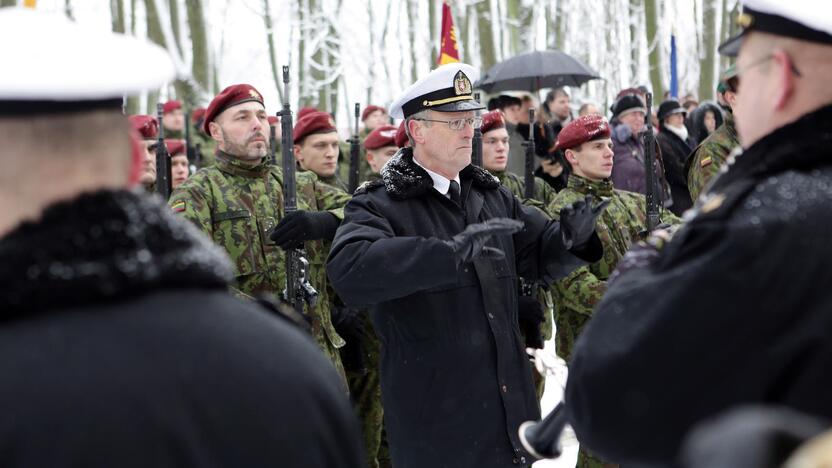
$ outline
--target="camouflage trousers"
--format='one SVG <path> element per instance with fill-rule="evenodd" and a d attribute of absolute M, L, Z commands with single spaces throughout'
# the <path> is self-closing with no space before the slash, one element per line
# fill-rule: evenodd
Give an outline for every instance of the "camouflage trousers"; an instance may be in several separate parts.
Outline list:
<path fill-rule="evenodd" d="M 611 463 L 606 462 L 598 458 L 581 447 L 578 454 L 578 458 L 576 468 L 618 468 L 619 465 Z"/>
<path fill-rule="evenodd" d="M 365 331 L 361 344 L 363 349 L 364 371 L 347 371 L 347 378 L 352 403 L 361 423 L 362 432 L 369 468 L 391 468 L 392 464 L 384 428 L 383 418 L 384 414 L 381 399 L 380 372 L 379 373 L 380 345 L 366 311 L 362 316 Z"/>

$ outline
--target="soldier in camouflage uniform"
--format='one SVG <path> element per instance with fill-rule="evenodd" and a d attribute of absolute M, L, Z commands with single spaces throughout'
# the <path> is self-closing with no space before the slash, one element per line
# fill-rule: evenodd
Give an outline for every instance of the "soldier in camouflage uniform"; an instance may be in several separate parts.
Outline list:
<path fill-rule="evenodd" d="M 633 243 L 639 240 L 646 225 L 645 199 L 643 195 L 614 188 L 610 179 L 613 165 L 613 154 L 609 123 L 600 115 L 587 115 L 577 119 L 565 127 L 558 136 L 557 147 L 562 150 L 573 169 L 566 188 L 559 192 L 547 210 L 554 217 L 558 217 L 561 210 L 577 201 L 591 198 L 593 205 L 608 199 L 610 204 L 597 220 L 596 229 L 603 246 L 603 256 L 600 261 L 580 268 L 553 284 L 553 292 L 557 310 L 556 318 L 557 330 L 556 339 L 558 355 L 569 361 L 575 339 L 591 316 L 594 307 L 600 300 L 606 288 L 606 282 L 618 263 Z M 582 449 L 579 454 L 578 467 L 595 467 L 612 466 L 594 457 Z M 676 223 L 677 218 L 667 211 L 666 219 Z"/>
<path fill-rule="evenodd" d="M 732 108 L 736 100 L 736 93 L 737 81 L 735 67 L 731 66 L 727 69 L 717 90 L 721 98 L 721 104 L 725 111 L 723 124 L 704 140 L 699 145 L 688 159 L 687 178 L 691 198 L 695 201 L 708 183 L 719 171 L 726 161 L 732 150 L 740 146 L 738 135 L 734 123 Z"/>
<path fill-rule="evenodd" d="M 158 141 L 158 122 L 155 117 L 148 115 L 131 115 L 129 119 L 130 124 L 138 139 L 136 150 L 140 152 L 142 164 L 139 179 L 139 183 L 147 193 L 153 193 L 155 190 L 156 174 L 156 159 L 155 148 Z"/>
<path fill-rule="evenodd" d="M 207 111 L 204 126 L 218 142 L 217 163 L 198 172 L 176 189 L 169 202 L 173 210 L 191 221 L 227 252 L 236 268 L 236 286 L 243 294 L 252 296 L 267 293 L 280 294 L 286 285 L 283 248 L 304 241 L 310 266 L 310 281 L 320 294 L 317 305 L 308 312 L 314 338 L 342 376 L 345 372 L 337 350 L 345 344 L 332 325 L 324 264 L 328 252 L 323 241 L 331 238 L 343 215 L 342 208 L 350 198 L 347 194 L 319 182 L 312 172 L 297 174 L 298 211 L 284 218 L 282 189 L 283 175 L 279 167 L 268 163 L 268 126 L 262 96 L 250 85 L 235 85 L 227 88 L 213 100 Z"/>
<path fill-rule="evenodd" d="M 308 113 L 298 120 L 293 130 L 294 148 L 294 154 L 300 169 L 304 171 L 312 171 L 323 182 L 346 192 L 347 188 L 345 181 L 338 174 L 338 157 L 340 149 L 340 142 L 333 119 L 329 113 L 317 111 Z"/>
<path fill-rule="evenodd" d="M 165 138 L 172 139 L 184 139 L 184 132 L 185 118 L 182 103 L 177 100 L 169 100 L 163 104 L 162 111 L 162 121 L 161 123 L 164 128 Z"/>
<path fill-rule="evenodd" d="M 535 207 L 545 211 L 546 207 L 554 201 L 556 193 L 544 180 L 535 177 L 534 197 L 530 199 L 525 197 L 525 181 L 515 174 L 507 171 L 510 138 L 501 112 L 496 110 L 482 114 L 483 167 L 494 175 L 519 199 L 526 205 Z M 534 307 L 538 309 L 532 313 L 540 319 L 537 311 L 542 312 L 542 323 L 521 323 L 521 330 L 525 335 L 527 347 L 542 347 L 543 343 L 552 337 L 554 303 L 548 288 L 540 287 L 533 293 L 537 300 L 536 303 L 520 299 L 520 317 L 527 322 L 537 320 L 522 313 Z M 534 374 L 537 396 L 541 399 L 545 386 L 545 378 L 534 369 Z"/>

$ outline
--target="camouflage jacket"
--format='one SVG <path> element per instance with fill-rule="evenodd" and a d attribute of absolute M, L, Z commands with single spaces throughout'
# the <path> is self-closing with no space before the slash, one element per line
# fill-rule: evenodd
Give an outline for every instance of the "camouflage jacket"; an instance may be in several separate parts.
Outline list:
<path fill-rule="evenodd" d="M 535 177 L 535 193 L 533 199 L 525 199 L 525 181 L 520 177 L 513 173 L 506 171 L 492 173 L 498 178 L 501 183 L 511 191 L 514 196 L 521 200 L 525 205 L 535 207 L 545 211 L 546 206 L 553 201 L 556 193 L 546 182 Z M 537 292 L 537 296 L 539 301 L 544 308 L 544 314 L 545 320 L 541 327 L 541 333 L 544 340 L 551 339 L 553 328 L 553 321 L 554 305 L 551 293 L 547 288 L 540 287 Z"/>
<path fill-rule="evenodd" d="M 505 171 L 501 172 L 493 172 L 503 185 L 507 187 L 511 192 L 525 204 L 529 206 L 534 206 L 543 210 L 553 202 L 557 194 L 552 187 L 540 178 L 535 177 L 534 197 L 530 200 L 525 199 L 525 180 L 521 177 L 511 172 Z"/>
<path fill-rule="evenodd" d="M 730 152 L 740 145 L 734 122 L 732 112 L 726 112 L 723 124 L 704 140 L 699 145 L 688 160 L 687 182 L 691 197 L 694 203 L 707 184 L 725 163 Z"/>
<path fill-rule="evenodd" d="M 603 245 L 603 258 L 598 262 L 579 268 L 566 277 L 554 283 L 553 288 L 554 301 L 557 306 L 556 320 L 557 330 L 556 338 L 558 355 L 565 359 L 569 358 L 575 339 L 591 315 L 594 307 L 600 300 L 606 289 L 606 281 L 620 260 L 634 242 L 638 241 L 646 225 L 645 199 L 643 195 L 628 191 L 614 189 L 611 180 L 597 182 L 572 174 L 569 178 L 567 187 L 557 194 L 554 202 L 550 204 L 547 211 L 554 218 L 558 218 L 561 209 L 592 194 L 596 204 L 603 198 L 611 198 L 611 203 L 597 220 L 596 231 Z M 672 215 L 671 223 L 677 221 Z"/>
<path fill-rule="evenodd" d="M 244 166 L 235 158 L 218 151 L 216 165 L 198 171 L 175 190 L 168 202 L 172 209 L 191 221 L 227 252 L 235 267 L 236 287 L 247 296 L 262 293 L 280 294 L 285 287 L 285 268 L 283 251 L 269 240 L 270 232 L 283 215 L 283 175 L 280 167 L 263 162 L 253 167 Z M 336 332 L 331 322 L 330 309 L 331 302 L 327 295 L 328 283 L 325 270 L 325 262 L 328 250 L 322 241 L 305 243 L 310 269 L 310 281 L 320 294 L 317 305 L 308 312 L 314 337 L 339 370 L 343 372 L 337 349 L 344 345 L 344 341 Z M 297 209 L 317 211 L 328 210 L 339 218 L 343 219 L 343 207 L 350 198 L 346 193 L 319 182 L 313 172 L 298 172 L 297 176 Z"/>

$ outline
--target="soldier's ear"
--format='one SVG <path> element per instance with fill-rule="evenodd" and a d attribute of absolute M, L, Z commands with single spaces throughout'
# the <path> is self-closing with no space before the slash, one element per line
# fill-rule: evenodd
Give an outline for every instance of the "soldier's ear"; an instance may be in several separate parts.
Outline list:
<path fill-rule="evenodd" d="M 575 165 L 578 163 L 577 157 L 572 149 L 567 149 L 563 152 L 567 160 L 570 164 Z"/>
<path fill-rule="evenodd" d="M 222 133 L 220 127 L 217 123 L 213 122 L 209 122 L 209 129 L 210 135 L 214 140 L 219 141 L 223 141 L 222 138 Z"/>
<path fill-rule="evenodd" d="M 301 153 L 301 146 L 297 144 L 293 145 L 293 154 L 297 162 L 302 162 L 303 159 Z"/>
<path fill-rule="evenodd" d="M 423 144 L 425 140 L 423 133 L 424 126 L 422 122 L 412 119 L 406 121 L 409 128 L 409 132 L 413 142 L 417 142 Z"/>

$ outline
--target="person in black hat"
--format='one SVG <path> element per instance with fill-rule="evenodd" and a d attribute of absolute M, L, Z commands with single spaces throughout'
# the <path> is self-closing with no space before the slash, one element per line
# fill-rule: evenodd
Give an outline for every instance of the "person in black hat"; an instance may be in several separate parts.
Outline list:
<path fill-rule="evenodd" d="M 449 466 L 494 468 L 530 465 L 533 460 L 522 446 L 517 433 L 520 423 L 541 417 L 518 323 L 518 275 L 532 281 L 550 282 L 585 264 L 599 259 L 602 253 L 594 222 L 606 204 L 592 206 L 583 200 L 560 211 L 560 223 L 549 219 L 542 211 L 523 205 L 487 171 L 470 164 L 474 129 L 481 125 L 480 104 L 472 97 L 471 82 L 477 78 L 476 70 L 468 64 L 454 63 L 443 65 L 409 87 L 391 107 L 391 116 L 403 119 L 412 147 L 401 149 L 382 169 L 382 180 L 364 184 L 347 205 L 328 258 L 327 272 L 337 293 L 348 306 L 370 305 L 374 327 L 382 343 L 381 376 L 384 416 L 393 464 L 398 468 Z"/>
<path fill-rule="evenodd" d="M 685 125 L 685 118 L 687 113 L 677 100 L 672 99 L 663 102 L 658 108 L 659 132 L 656 138 L 660 148 L 662 161 L 668 185 L 669 185 L 673 202 L 669 210 L 679 216 L 693 205 L 687 186 L 687 178 L 684 170 L 687 158 L 694 148 L 694 144 Z"/>
<path fill-rule="evenodd" d="M 611 178 L 616 189 L 646 194 L 645 157 L 644 145 L 641 134 L 644 130 L 645 116 L 647 112 L 645 101 L 637 89 L 626 89 L 621 91 L 612 106 L 613 120 L 613 130 L 612 134 L 614 157 L 614 164 Z M 656 184 L 654 196 L 666 206 L 672 201 L 666 181 L 660 153 L 658 153 L 654 166 L 654 172 Z"/>
<path fill-rule="evenodd" d="M 769 405 L 789 408 L 828 421 L 832 418 L 832 340 L 828 337 L 832 326 L 832 268 L 832 101 L 832 16 L 827 5 L 806 1 L 745 0 L 739 20 L 744 31 L 721 48 L 724 53 L 738 52 L 736 64 L 738 87 L 734 116 L 743 151 L 733 155 L 685 216 L 686 222 L 673 234 L 659 232 L 643 247 L 626 256 L 575 348 L 566 390 L 567 417 L 584 445 L 609 459 L 625 464 L 676 465 L 686 434 L 701 421 L 743 405 Z"/>

